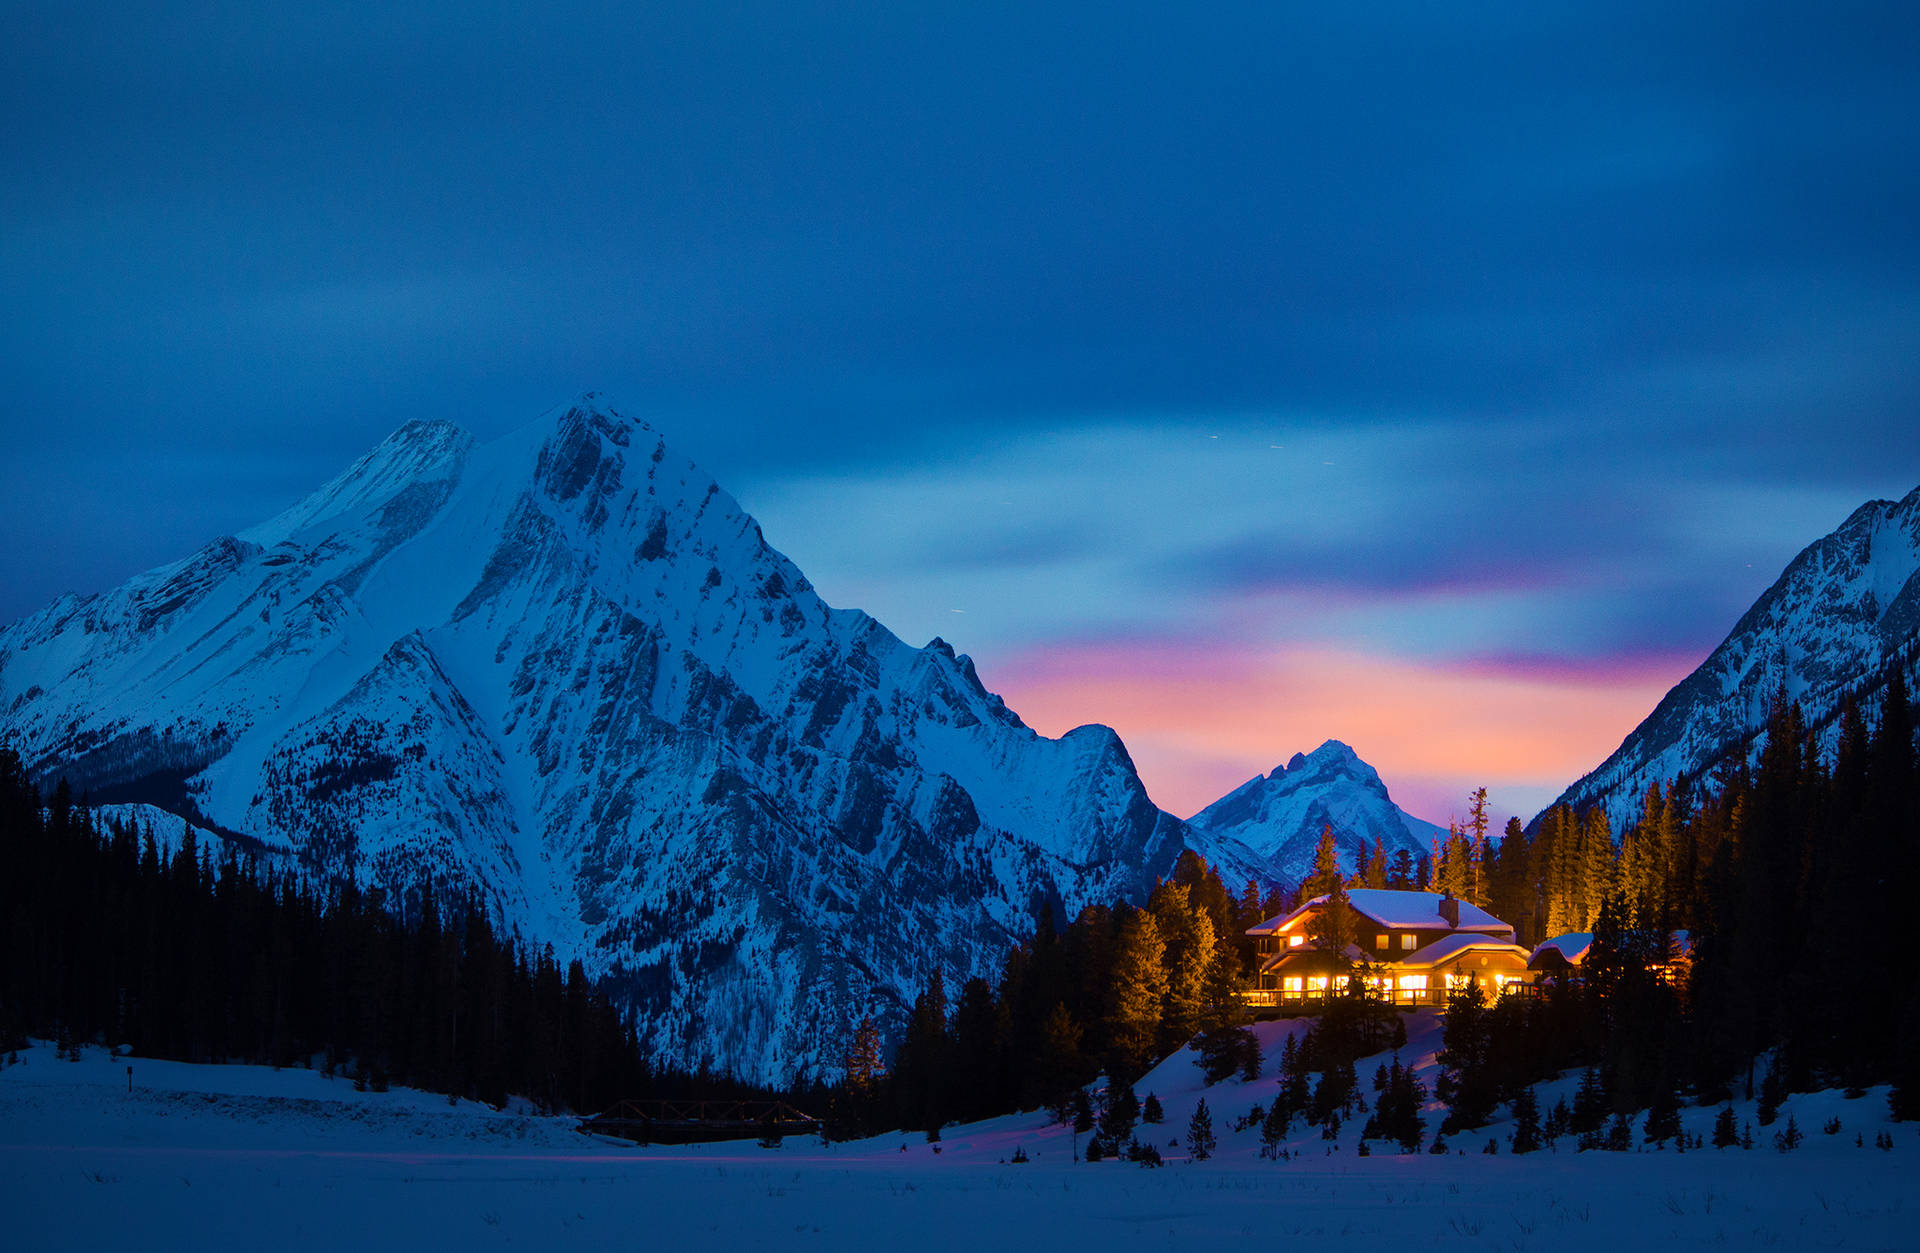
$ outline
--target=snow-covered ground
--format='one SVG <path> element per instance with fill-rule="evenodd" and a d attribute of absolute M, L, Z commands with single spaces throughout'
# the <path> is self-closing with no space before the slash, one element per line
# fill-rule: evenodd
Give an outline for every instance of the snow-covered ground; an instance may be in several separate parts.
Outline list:
<path fill-rule="evenodd" d="M 1259 1027 L 1269 1057 L 1265 1078 L 1204 1089 L 1220 1142 L 1215 1159 L 1191 1164 L 1173 1147 L 1203 1091 L 1189 1053 L 1176 1054 L 1140 1083 L 1166 1105 L 1167 1121 L 1152 1130 L 1170 1163 L 1157 1171 L 1116 1162 L 1074 1164 L 1074 1136 L 1030 1114 L 948 1130 L 937 1151 L 916 1133 L 833 1147 L 796 1139 L 773 1151 L 750 1143 L 650 1149 L 589 1140 L 567 1119 L 540 1118 L 408 1091 L 364 1093 L 311 1071 L 128 1060 L 89 1048 L 77 1064 L 37 1047 L 0 1072 L 0 1223 L 9 1249 L 353 1249 L 446 1247 L 956 1249 L 1192 1247 L 1194 1240 L 1270 1241 L 1304 1237 L 1346 1249 L 1386 1239 L 1425 1249 L 1509 1250 L 1826 1247 L 1860 1250 L 1920 1248 L 1920 1199 L 1910 1191 L 1920 1128 L 1886 1123 L 1884 1089 L 1852 1102 L 1833 1092 L 1793 1097 L 1753 1151 L 1574 1153 L 1571 1144 L 1519 1159 L 1506 1154 L 1503 1124 L 1456 1140 L 1464 1155 L 1356 1155 L 1357 1118 L 1336 1146 L 1313 1129 L 1290 1145 L 1292 1161 L 1260 1160 L 1256 1128 L 1234 1133 L 1231 1121 L 1271 1096 L 1280 1042 L 1295 1023 Z M 1427 1061 L 1437 1040 L 1436 1023 L 1418 1020 L 1404 1058 Z M 1770 1145 L 1791 1112 L 1807 1140 L 1795 1153 L 1779 1154 Z M 1687 1129 L 1708 1136 L 1715 1109 L 1686 1109 Z M 1570 1078 L 1541 1089 L 1544 1109 L 1573 1086 Z M 1356 1067 L 1370 1100 L 1373 1061 Z M 1891 1153 L 1873 1147 L 1879 1131 L 1895 1136 Z M 1478 1151 L 1495 1135 L 1503 1142 L 1495 1157 Z M 1032 1161 L 1009 1164 L 1017 1147 Z"/>

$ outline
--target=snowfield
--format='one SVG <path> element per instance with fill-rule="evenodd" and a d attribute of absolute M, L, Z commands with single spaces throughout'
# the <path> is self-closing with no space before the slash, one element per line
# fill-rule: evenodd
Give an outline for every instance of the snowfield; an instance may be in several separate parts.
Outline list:
<path fill-rule="evenodd" d="M 1570 1144 L 1519 1159 L 1505 1153 L 1503 1125 L 1458 1138 L 1456 1155 L 1357 1156 L 1352 1125 L 1337 1145 L 1311 1131 L 1291 1144 L 1292 1161 L 1259 1159 L 1256 1129 L 1233 1133 L 1230 1123 L 1272 1092 L 1279 1043 L 1298 1023 L 1259 1027 L 1270 1061 L 1263 1079 L 1204 1089 L 1221 1145 L 1213 1160 L 1193 1164 L 1170 1148 L 1204 1090 L 1184 1049 L 1140 1083 L 1166 1105 L 1166 1123 L 1150 1129 L 1170 1160 L 1158 1171 L 1121 1163 L 1075 1164 L 1073 1135 L 1031 1113 L 948 1130 L 937 1150 L 918 1134 L 826 1147 L 810 1137 L 767 1150 L 751 1143 L 651 1149 L 587 1139 L 569 1118 L 544 1118 L 413 1092 L 364 1093 L 311 1071 L 128 1060 L 92 1047 L 74 1064 L 39 1046 L 0 1071 L 0 1204 L 7 1214 L 8 1247 L 21 1250 L 269 1248 L 273 1250 L 506 1247 L 598 1248 L 1015 1249 L 1093 1241 L 1104 1249 L 1194 1247 L 1195 1240 L 1310 1238 L 1348 1249 L 1387 1239 L 1403 1247 L 1508 1251 L 1642 1248 L 1915 1248 L 1920 1209 L 1910 1188 L 1920 1128 L 1886 1122 L 1883 1088 L 1851 1102 L 1836 1092 L 1794 1096 L 1754 1151 L 1575 1153 Z M 1430 1060 L 1437 1023 L 1418 1021 L 1403 1057 Z M 1770 1144 L 1791 1113 L 1807 1138 L 1798 1151 L 1780 1155 Z M 1715 1109 L 1686 1109 L 1687 1130 L 1708 1136 Z M 1540 1089 L 1544 1109 L 1574 1086 L 1571 1077 Z M 1872 1147 L 1881 1130 L 1894 1135 L 1892 1152 Z M 1479 1152 L 1491 1135 L 1503 1138 L 1498 1156 Z M 1372 1060 L 1357 1067 L 1370 1097 Z M 1017 1147 L 1032 1161 L 1009 1164 Z M 1837 1115 L 1840 1134 L 1821 1131 Z"/>

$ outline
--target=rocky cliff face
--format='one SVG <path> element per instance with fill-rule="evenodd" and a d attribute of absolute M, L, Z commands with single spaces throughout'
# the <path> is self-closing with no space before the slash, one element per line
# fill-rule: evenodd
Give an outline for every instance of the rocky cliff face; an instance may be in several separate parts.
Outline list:
<path fill-rule="evenodd" d="M 1098 726 L 1049 740 L 1029 730 L 943 641 L 911 648 L 863 613 L 830 608 L 727 494 L 650 430 L 592 395 L 488 446 L 447 423 L 413 422 L 284 515 L 97 597 L 69 597 L 0 632 L 0 733 L 48 778 L 58 770 L 99 799 L 148 802 L 263 842 L 313 870 L 404 891 L 475 892 L 506 921 L 627 990 L 656 1056 L 772 1080 L 837 1058 L 848 1025 L 870 1007 L 894 1016 L 936 966 L 953 978 L 991 971 L 1039 906 L 1064 910 L 1143 891 L 1182 850 L 1185 827 L 1150 804 L 1119 738 Z"/>
<path fill-rule="evenodd" d="M 1569 788 L 1559 800 L 1580 809 L 1604 805 L 1617 829 L 1637 815 L 1647 786 L 1679 777 L 1706 778 L 1720 763 L 1754 753 L 1772 698 L 1781 691 L 1800 703 L 1814 727 L 1830 726 L 1847 691 L 1871 698 L 1891 664 L 1902 664 L 1913 677 L 1920 631 L 1920 488 L 1898 502 L 1876 501 L 1861 506 L 1835 531 L 1802 551 L 1705 662 L 1672 690 L 1604 763 Z"/>

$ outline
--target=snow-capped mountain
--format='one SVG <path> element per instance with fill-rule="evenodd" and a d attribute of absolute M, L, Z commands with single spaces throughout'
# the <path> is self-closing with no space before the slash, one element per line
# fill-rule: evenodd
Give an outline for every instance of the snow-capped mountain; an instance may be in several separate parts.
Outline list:
<path fill-rule="evenodd" d="M 1782 690 L 1801 704 L 1811 726 L 1831 727 L 1848 690 L 1867 697 L 1879 690 L 1889 663 L 1898 660 L 1913 677 L 1920 632 L 1920 487 L 1899 502 L 1873 501 L 1859 507 L 1837 530 L 1803 550 L 1701 666 L 1673 688 L 1603 764 L 1569 788 L 1558 800 L 1579 809 L 1603 805 L 1617 829 L 1638 815 L 1647 786 L 1679 777 L 1704 778 L 1721 762 L 1755 752 L 1773 696 Z"/>
<path fill-rule="evenodd" d="M 57 770 L 100 800 L 152 803 L 283 851 L 316 874 L 349 874 L 396 889 L 478 894 L 507 922 L 624 987 L 657 1056 L 768 1080 L 835 1063 L 850 1024 L 870 1008 L 894 1019 L 928 973 L 989 974 L 1041 905 L 1063 910 L 1143 892 L 1181 851 L 1185 827 L 1150 803 L 1118 737 L 1094 725 L 1048 740 L 1026 727 L 945 642 L 909 647 L 864 613 L 830 608 L 728 495 L 645 426 L 591 395 L 489 445 L 444 422 L 412 422 L 283 515 L 99 596 L 68 597 L 0 632 L 0 732 L 48 783 Z"/>
<path fill-rule="evenodd" d="M 1296 884 L 1310 872 L 1323 825 L 1332 826 L 1343 869 L 1350 874 L 1363 863 L 1376 843 L 1383 844 L 1389 861 L 1402 849 L 1417 857 L 1429 854 L 1436 840 L 1445 840 L 1445 829 L 1403 812 L 1392 801 L 1378 773 L 1345 744 L 1330 740 L 1309 754 L 1295 754 L 1289 762 L 1240 786 L 1190 819 L 1190 845 L 1209 860 L 1234 865 L 1236 844 L 1250 850 L 1264 861 L 1269 875 Z"/>

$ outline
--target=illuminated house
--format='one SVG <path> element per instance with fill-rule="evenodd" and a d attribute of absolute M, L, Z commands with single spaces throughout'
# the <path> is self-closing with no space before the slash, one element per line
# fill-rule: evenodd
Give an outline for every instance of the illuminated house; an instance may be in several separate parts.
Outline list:
<path fill-rule="evenodd" d="M 1529 950 L 1515 943 L 1515 928 L 1476 906 L 1445 894 L 1417 891 L 1356 888 L 1348 890 L 1349 933 L 1355 940 L 1340 957 L 1316 946 L 1307 934 L 1315 919 L 1331 906 L 1331 895 L 1313 897 L 1290 913 L 1261 922 L 1246 931 L 1255 941 L 1259 964 L 1255 985 L 1242 996 L 1255 1008 L 1305 1007 L 1346 992 L 1349 978 L 1360 976 L 1370 994 L 1407 1006 L 1444 1004 L 1448 991 L 1476 977 L 1489 995 L 1521 988 L 1529 982 Z"/>

